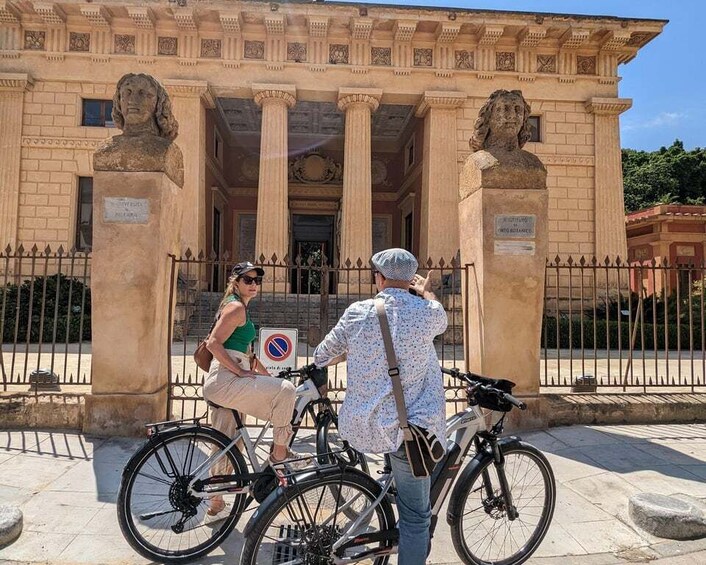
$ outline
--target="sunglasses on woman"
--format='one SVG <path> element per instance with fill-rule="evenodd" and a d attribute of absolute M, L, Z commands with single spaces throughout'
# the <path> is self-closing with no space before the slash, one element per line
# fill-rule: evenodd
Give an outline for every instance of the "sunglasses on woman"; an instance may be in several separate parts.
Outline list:
<path fill-rule="evenodd" d="M 247 275 L 244 275 L 239 278 L 247 285 L 249 285 L 254 283 L 257 285 L 261 285 L 262 283 L 262 278 L 261 276 L 251 277 Z"/>

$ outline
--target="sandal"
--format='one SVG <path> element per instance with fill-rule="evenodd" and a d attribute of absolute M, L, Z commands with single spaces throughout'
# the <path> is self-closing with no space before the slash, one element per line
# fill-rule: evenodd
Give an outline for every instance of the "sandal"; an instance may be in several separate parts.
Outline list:
<path fill-rule="evenodd" d="M 266 464 L 272 467 L 284 465 L 289 471 L 299 471 L 308 467 L 311 461 L 311 457 L 295 452 L 288 448 L 286 457 L 281 460 L 274 459 L 271 452 Z"/>
<path fill-rule="evenodd" d="M 222 496 L 217 495 L 211 498 L 206 513 L 210 516 L 215 516 L 221 512 L 225 509 L 226 505 L 225 501 Z"/>

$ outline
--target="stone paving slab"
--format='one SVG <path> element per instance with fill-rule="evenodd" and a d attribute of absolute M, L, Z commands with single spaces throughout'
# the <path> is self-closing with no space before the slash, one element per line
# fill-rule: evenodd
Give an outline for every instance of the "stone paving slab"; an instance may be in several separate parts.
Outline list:
<path fill-rule="evenodd" d="M 604 565 L 651 562 L 660 565 L 695 565 L 706 562 L 706 540 L 673 542 L 654 537 L 633 525 L 627 513 L 629 495 L 637 492 L 688 493 L 698 497 L 706 482 L 706 424 L 694 425 L 616 426 L 575 426 L 525 434 L 524 438 L 544 451 L 551 463 L 557 480 L 558 494 L 554 521 L 544 542 L 528 563 L 532 565 Z M 116 517 L 115 502 L 121 468 L 143 440 L 119 438 L 97 438 L 72 432 L 20 430 L 0 432 L 0 501 L 19 506 L 25 516 L 23 533 L 15 543 L 0 549 L 0 563 L 17 564 L 33 563 L 124 565 L 141 565 L 147 562 L 135 554 L 121 536 Z M 447 525 L 442 517 L 435 536 L 430 565 L 458 564 Z M 199 562 L 205 565 L 232 563 L 240 551 L 246 515 L 224 545 Z M 312 450 L 311 441 L 305 441 L 301 447 Z"/>

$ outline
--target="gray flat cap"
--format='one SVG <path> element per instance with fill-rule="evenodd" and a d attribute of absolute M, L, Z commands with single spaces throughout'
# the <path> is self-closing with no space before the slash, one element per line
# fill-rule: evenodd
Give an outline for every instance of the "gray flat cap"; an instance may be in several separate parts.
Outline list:
<path fill-rule="evenodd" d="M 371 259 L 371 263 L 375 269 L 381 273 L 387 279 L 403 281 L 411 281 L 418 269 L 418 263 L 415 257 L 409 251 L 399 248 L 391 248 L 376 253 Z"/>

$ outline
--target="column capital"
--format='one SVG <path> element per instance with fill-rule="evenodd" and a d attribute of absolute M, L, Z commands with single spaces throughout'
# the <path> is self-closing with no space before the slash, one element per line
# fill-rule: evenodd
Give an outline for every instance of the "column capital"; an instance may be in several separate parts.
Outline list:
<path fill-rule="evenodd" d="M 465 93 L 457 91 L 425 91 L 415 113 L 416 117 L 425 117 L 430 108 L 453 109 L 459 108 L 465 103 L 467 96 Z"/>
<path fill-rule="evenodd" d="M 338 106 L 339 110 L 344 111 L 352 104 L 357 103 L 362 103 L 367 105 L 371 112 L 375 112 L 379 106 L 381 97 L 383 93 L 382 89 L 354 88 L 340 88 L 338 95 Z"/>
<path fill-rule="evenodd" d="M 274 84 L 263 84 L 253 83 L 252 88 L 255 102 L 258 106 L 262 106 L 264 99 L 280 99 L 284 101 L 290 109 L 296 102 L 296 88 L 294 85 Z"/>
<path fill-rule="evenodd" d="M 618 115 L 632 107 L 632 99 L 624 98 L 605 98 L 595 97 L 585 101 L 585 107 L 588 112 L 598 115 Z"/>
<path fill-rule="evenodd" d="M 215 108 L 215 98 L 207 81 L 176 79 L 166 79 L 161 82 L 171 97 L 194 98 L 200 98 L 206 107 L 210 109 Z"/>
<path fill-rule="evenodd" d="M 23 73 L 0 73 L 0 91 L 11 91 L 22 92 L 29 89 L 33 86 L 33 80 L 29 74 Z"/>

